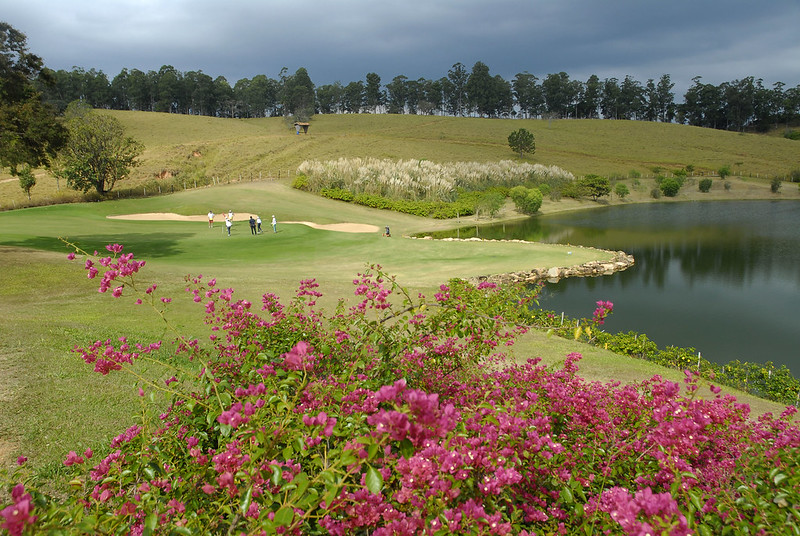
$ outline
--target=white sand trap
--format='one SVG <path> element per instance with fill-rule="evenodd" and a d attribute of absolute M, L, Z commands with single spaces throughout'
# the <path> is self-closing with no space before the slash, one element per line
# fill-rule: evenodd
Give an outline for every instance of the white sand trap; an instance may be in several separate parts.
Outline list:
<path fill-rule="evenodd" d="M 207 215 L 181 215 L 173 213 L 142 213 L 122 215 L 106 216 L 112 219 L 148 221 L 176 221 L 207 222 Z M 278 224 L 300 224 L 308 226 L 315 229 L 354 233 L 375 233 L 381 231 L 378 226 L 366 224 L 350 223 L 318 224 L 306 221 L 285 221 Z M 233 221 L 248 221 L 250 216 L 249 212 L 244 214 L 234 214 Z M 215 221 L 224 224 L 224 215 L 220 214 L 215 217 Z M 266 223 L 266 227 L 270 228 L 270 219 L 261 220 Z"/>

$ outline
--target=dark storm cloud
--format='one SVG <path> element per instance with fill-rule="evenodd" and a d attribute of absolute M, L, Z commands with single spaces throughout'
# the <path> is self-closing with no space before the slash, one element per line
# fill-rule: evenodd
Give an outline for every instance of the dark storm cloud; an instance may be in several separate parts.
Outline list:
<path fill-rule="evenodd" d="M 29 50 L 43 57 L 49 68 L 70 70 L 73 66 L 103 70 L 111 79 L 124 68 L 148 71 L 170 64 L 180 71 L 201 70 L 213 77 L 224 75 L 230 83 L 259 74 L 276 77 L 283 66 L 291 73 L 304 66 L 316 84 L 362 80 L 369 71 L 378 73 L 385 84 L 398 74 L 412 78 L 442 78 L 456 61 L 470 69 L 477 60 L 489 65 L 491 72 L 509 79 L 525 70 L 540 77 L 563 71 L 575 79 L 586 80 L 592 73 L 602 78 L 632 76 L 641 82 L 669 73 L 678 88 L 688 87 L 694 75 L 715 84 L 748 76 L 763 78 L 766 85 L 781 81 L 792 87 L 800 82 L 800 47 L 795 30 L 800 18 L 800 3 L 796 0 L 773 0 L 758 3 L 750 0 L 674 0 L 669 2 L 637 0 L 483 0 L 409 0 L 402 2 L 296 0 L 292 1 L 128 0 L 89 1 L 29 0 L 11 3 L 1 9 L 5 20 L 28 36 Z"/>

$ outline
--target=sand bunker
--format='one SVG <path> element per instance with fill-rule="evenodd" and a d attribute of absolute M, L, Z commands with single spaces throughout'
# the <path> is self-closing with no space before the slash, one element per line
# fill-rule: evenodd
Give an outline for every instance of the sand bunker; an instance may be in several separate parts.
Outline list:
<path fill-rule="evenodd" d="M 110 216 L 107 218 L 114 219 L 150 221 L 176 221 L 207 222 L 207 215 L 181 215 L 173 213 L 141 213 L 139 214 L 133 214 Z M 282 221 L 278 224 L 300 224 L 308 226 L 315 229 L 354 233 L 373 233 L 381 231 L 378 226 L 366 224 L 348 223 L 320 224 L 306 221 Z M 233 220 L 236 221 L 248 221 L 250 216 L 249 212 L 244 214 L 235 214 Z M 224 223 L 224 215 L 216 215 L 215 222 Z M 263 220 L 267 225 L 269 228 L 269 220 Z"/>

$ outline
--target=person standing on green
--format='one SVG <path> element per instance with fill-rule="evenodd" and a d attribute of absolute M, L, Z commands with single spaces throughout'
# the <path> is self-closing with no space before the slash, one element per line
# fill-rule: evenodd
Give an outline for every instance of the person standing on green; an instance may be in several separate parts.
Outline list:
<path fill-rule="evenodd" d="M 273 230 L 274 233 L 278 232 L 277 231 L 277 223 L 275 215 L 272 215 L 272 219 L 271 223 Z"/>

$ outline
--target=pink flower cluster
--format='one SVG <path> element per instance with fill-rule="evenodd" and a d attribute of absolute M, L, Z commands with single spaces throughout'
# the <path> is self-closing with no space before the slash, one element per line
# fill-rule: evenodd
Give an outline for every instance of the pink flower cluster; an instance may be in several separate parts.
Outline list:
<path fill-rule="evenodd" d="M 31 515 L 31 513 L 34 509 L 31 494 L 25 492 L 24 484 L 19 483 L 12 490 L 12 503 L 1 511 L 0 514 L 4 520 L 0 527 L 7 530 L 10 536 L 21 536 L 27 527 L 35 523 L 37 516 Z"/>
<path fill-rule="evenodd" d="M 603 300 L 595 302 L 597 306 L 593 314 L 593 322 L 599 325 L 604 324 L 606 317 L 613 312 L 614 303 L 607 301 L 601 301 Z"/>

